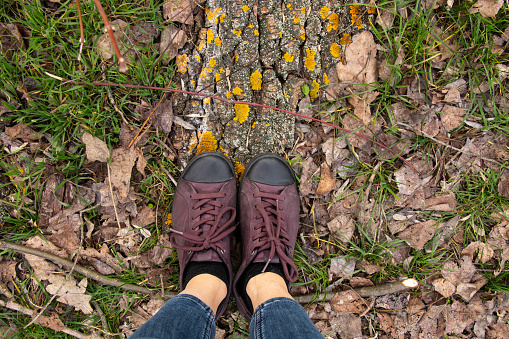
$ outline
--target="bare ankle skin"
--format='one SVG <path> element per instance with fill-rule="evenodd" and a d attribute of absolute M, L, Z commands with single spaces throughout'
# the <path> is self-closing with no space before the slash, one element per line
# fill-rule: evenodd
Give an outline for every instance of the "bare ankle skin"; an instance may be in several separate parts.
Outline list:
<path fill-rule="evenodd" d="M 218 307 L 227 295 L 227 287 L 225 283 L 220 279 L 215 276 L 208 274 L 199 274 L 191 279 L 184 290 L 179 294 L 189 294 L 194 296 L 198 298 L 210 307 L 213 311 L 215 316 Z"/>
<path fill-rule="evenodd" d="M 272 298 L 281 297 L 292 298 L 288 291 L 287 286 L 285 281 L 282 277 L 277 274 L 270 272 L 266 272 L 258 275 L 250 279 L 246 287 L 246 291 L 251 300 L 254 311 L 262 303 Z"/>

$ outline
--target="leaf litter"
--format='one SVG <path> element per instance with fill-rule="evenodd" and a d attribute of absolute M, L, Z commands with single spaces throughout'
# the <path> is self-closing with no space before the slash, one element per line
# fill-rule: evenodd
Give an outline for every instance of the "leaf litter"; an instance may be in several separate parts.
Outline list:
<path fill-rule="evenodd" d="M 330 302 L 309 306 L 308 312 L 324 335 L 354 338 L 373 333 L 371 323 L 380 329 L 380 336 L 434 338 L 446 335 L 502 339 L 507 332 L 508 295 L 492 293 L 484 287 L 488 282 L 482 265 L 490 265 L 495 275 L 501 275 L 509 258 L 507 213 L 494 212 L 491 216 L 493 223 L 484 234 L 455 213 L 463 206 L 455 192 L 461 187 L 460 177 L 499 169 L 481 157 L 501 162 L 508 161 L 507 137 L 494 130 L 481 131 L 487 122 L 469 113 L 468 94 L 487 92 L 486 82 L 473 89 L 465 79 L 451 77 L 449 84 L 428 88 L 422 74 L 407 74 L 397 88 L 409 101 L 389 102 L 384 115 L 374 114 L 379 93 L 374 85 L 391 77 L 391 85 L 395 83 L 394 68 L 407 69 L 407 50 L 403 45 L 389 58 L 368 30 L 353 35 L 340 62 L 328 72 L 329 85 L 322 88 L 327 99 L 338 101 L 341 105 L 328 107 L 306 96 L 299 104 L 299 112 L 342 122 L 342 126 L 371 139 L 376 138 L 407 159 L 418 171 L 398 160 L 381 166 L 390 173 L 385 184 L 369 172 L 380 159 L 394 159 L 393 154 L 365 139 L 304 119 L 296 124 L 296 130 L 302 137 L 294 152 L 300 155 L 300 187 L 303 218 L 303 232 L 309 261 L 316 264 L 326 262 L 327 281 L 336 293 Z M 164 281 L 158 275 L 169 273 L 164 264 L 173 252 L 167 235 L 162 234 L 148 247 L 143 244 L 154 236 L 150 228 L 161 214 L 141 198 L 139 187 L 132 184 L 153 171 L 144 154 L 145 134 L 138 137 L 131 127 L 123 123 L 117 148 L 88 133 L 82 135 L 87 161 L 83 168 L 98 169 L 91 180 L 80 186 L 65 181 L 64 174 L 48 165 L 44 173 L 38 225 L 44 237 L 37 236 L 28 240 L 26 244 L 72 260 L 81 245 L 79 262 L 107 275 L 123 273 L 125 265 L 132 265 L 156 286 Z M 435 253 L 438 247 L 456 254 L 431 269 L 418 289 L 374 298 L 363 298 L 350 288 L 385 284 L 396 280 L 385 271 L 390 262 L 413 275 L 412 265 L 423 265 L 415 258 L 421 253 Z M 72 277 L 65 281 L 66 271 L 44 259 L 25 255 L 36 277 L 45 282 L 46 291 L 57 295 L 60 302 L 73 306 L 85 314 L 92 312 L 86 279 L 79 281 Z M 180 29 L 171 25 L 163 30 L 159 52 L 166 53 L 165 63 L 177 56 L 187 40 L 185 26 L 192 23 L 196 3 L 168 1 L 163 6 L 163 17 L 183 24 Z M 177 127 L 196 129 L 188 120 L 174 115 L 171 99 L 163 99 L 157 107 L 143 101 L 137 104 L 134 119 L 147 119 L 159 131 L 167 135 Z M 44 143 L 47 137 L 21 122 L 6 128 L 0 139 L 11 152 L 26 151 L 23 155 L 32 155 L 29 144 Z M 139 303 L 123 316 L 121 328 L 127 336 L 153 315 L 165 302 L 152 299 L 147 303 Z M 446 31 L 436 26 L 433 35 L 443 40 L 429 50 L 437 55 L 432 62 L 434 69 L 446 72 L 446 63 L 458 53 L 456 39 L 448 40 Z M 495 17 L 503 2 L 478 0 L 469 10 L 485 17 Z M 384 250 L 365 258 L 353 252 L 367 235 L 373 243 L 384 243 Z M 8 55 L 24 47 L 16 37 L 21 35 L 16 28 L 1 25 L 12 48 L 1 52 Z M 457 153 L 447 148 L 411 148 L 415 142 L 430 137 L 461 150 Z M 0 261 L 2 281 L 13 280 L 17 274 L 14 261 Z M 105 60 L 112 59 L 113 51 L 106 36 L 99 36 L 96 45 Z M 116 28 L 115 36 L 125 43 L 133 32 L 119 19 L 112 23 Z M 389 10 L 382 10 L 377 23 L 389 30 L 396 16 Z M 508 199 L 506 170 L 497 181 L 497 194 Z M 54 314 L 39 320 L 56 330 L 61 328 L 58 317 Z M 31 102 L 37 99 L 27 87 L 21 86 L 19 90 L 25 100 Z M 502 32 L 494 41 L 501 50 L 509 39 Z M 89 208 L 97 209 L 98 216 L 92 224 L 87 218 Z M 450 1 L 425 2 L 429 8 L 445 5 L 452 6 Z M 477 241 L 467 240 L 465 233 L 473 230 L 479 236 Z M 133 301 L 125 294 L 120 300 L 123 310 Z M 377 191 L 389 188 L 388 198 L 380 200 Z M 314 293 L 324 291 L 307 283 L 306 291 Z M 498 67 L 503 73 L 505 64 Z"/>

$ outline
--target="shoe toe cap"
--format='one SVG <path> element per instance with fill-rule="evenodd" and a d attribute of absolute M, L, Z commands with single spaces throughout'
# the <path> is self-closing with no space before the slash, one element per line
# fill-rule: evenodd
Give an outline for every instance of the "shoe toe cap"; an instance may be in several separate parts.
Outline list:
<path fill-rule="evenodd" d="M 206 183 L 217 183 L 229 181 L 235 177 L 235 173 L 232 165 L 229 159 L 217 152 L 207 152 L 198 155 L 186 169 L 182 176 L 186 180 L 191 182 Z"/>
<path fill-rule="evenodd" d="M 295 183 L 295 177 L 292 168 L 288 165 L 284 159 L 276 155 L 269 154 L 253 160 L 254 161 L 250 166 L 246 174 L 245 174 L 248 179 L 255 182 L 267 185 L 276 186 L 286 186 Z"/>

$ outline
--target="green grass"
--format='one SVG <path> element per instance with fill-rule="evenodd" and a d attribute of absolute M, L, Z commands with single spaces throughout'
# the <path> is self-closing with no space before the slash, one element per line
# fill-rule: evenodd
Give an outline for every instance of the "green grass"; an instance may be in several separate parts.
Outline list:
<path fill-rule="evenodd" d="M 17 215 L 3 215 L 0 230 L 0 238 L 18 243 L 40 233 L 37 222 L 43 187 L 50 167 L 63 174 L 66 182 L 80 185 L 94 178 L 92 174 L 82 172 L 86 155 L 80 136 L 86 131 L 102 139 L 113 149 L 118 145 L 122 119 L 112 105 L 106 88 L 63 83 L 47 74 L 71 80 L 88 82 L 101 81 L 158 86 L 168 86 L 174 73 L 173 63 L 166 66 L 156 63 L 158 53 L 152 45 L 137 47 L 136 60 L 128 58 L 129 74 L 120 73 L 112 61 L 104 61 L 95 48 L 95 38 L 103 33 L 103 24 L 93 2 L 81 2 L 86 40 L 81 61 L 78 61 L 79 45 L 79 29 L 75 2 L 66 1 L 47 7 L 47 2 L 22 0 L 16 2 L 0 0 L 0 22 L 16 24 L 26 30 L 25 50 L 15 52 L 12 59 L 0 54 L 0 98 L 14 112 L 1 117 L 11 126 L 19 122 L 26 122 L 41 135 L 51 135 L 51 140 L 31 159 L 20 149 L 15 156 L 4 151 L 0 153 L 0 192 L 9 205 L 22 206 Z M 478 118 L 484 130 L 509 135 L 509 117 L 497 101 L 498 97 L 507 95 L 507 82 L 495 66 L 509 61 L 506 55 L 493 52 L 493 35 L 502 33 L 509 25 L 506 8 L 494 19 L 467 12 L 471 2 L 463 2 L 450 9 L 423 10 L 422 1 L 378 1 L 378 8 L 385 8 L 395 14 L 392 27 L 384 28 L 373 22 L 370 28 L 392 71 L 387 80 L 379 82 L 374 89 L 380 93 L 371 108 L 377 119 L 384 122 L 385 133 L 398 137 L 403 136 L 389 107 L 399 101 L 412 110 L 418 108 L 406 94 L 401 94 L 409 77 L 418 76 L 424 79 L 425 91 L 438 91 L 446 85 L 461 78 L 466 79 L 468 91 L 465 97 L 466 119 Z M 392 153 L 375 154 L 379 163 L 362 163 L 352 168 L 355 172 L 339 200 L 358 194 L 360 200 L 368 186 L 374 203 L 369 221 L 364 225 L 357 222 L 354 236 L 347 246 L 328 234 L 318 234 L 316 224 L 314 237 L 334 249 L 334 253 L 324 255 L 322 260 L 312 266 L 299 240 L 294 253 L 300 276 L 295 285 L 306 286 L 313 294 L 325 291 L 329 285 L 330 259 L 340 256 L 379 265 L 382 270 L 368 277 L 376 283 L 411 275 L 424 284 L 429 276 L 437 274 L 443 263 L 457 254 L 454 250 L 433 246 L 430 252 L 412 250 L 408 267 L 392 264 L 392 252 L 401 244 L 400 240 L 380 237 L 378 231 L 374 236 L 367 231 L 374 218 L 386 218 L 399 194 L 393 174 L 403 163 Z M 490 215 L 509 205 L 508 201 L 498 195 L 499 169 L 471 171 L 462 174 L 455 192 L 459 206 L 454 213 L 464 219 L 465 233 L 463 247 L 474 241 L 486 241 L 489 232 L 496 223 Z M 158 224 L 147 227 L 152 236 L 143 241 L 140 251 L 153 247 L 164 230 L 164 223 L 171 208 L 174 186 L 167 173 L 178 177 L 178 166 L 163 155 L 167 152 L 162 146 L 150 147 L 148 157 L 148 175 L 132 183 L 142 204 L 159 210 Z M 119 332 L 123 317 L 142 302 L 143 298 L 116 288 L 89 283 L 87 291 L 106 314 L 110 332 Z M 110 19 L 121 19 L 131 24 L 138 21 L 151 22 L 155 27 L 163 22 L 161 8 L 163 1 L 126 2 L 106 0 L 102 3 Z M 155 104 L 162 94 L 151 90 L 111 87 L 111 96 L 134 128 L 139 128 L 144 120 L 130 111 L 143 100 Z M 67 336 L 37 325 L 23 328 L 30 321 L 29 317 L 2 308 L 0 316 L 17 326 L 20 338 L 63 338 Z M 24 265 L 16 301 L 28 307 L 33 296 L 37 296 L 37 305 L 44 305 L 50 297 L 34 278 L 28 265 Z M 96 314 L 86 317 L 54 301 L 51 308 L 64 307 L 62 318 L 68 327 L 89 332 L 92 326 L 102 328 L 101 320 Z M 494 260 L 476 267 L 490 279 L 485 289 L 492 291 L 507 291 L 509 263 L 498 277 L 489 273 L 498 268 L 498 263 Z M 420 136 L 409 141 L 410 152 L 419 151 L 426 155 L 433 168 L 438 162 L 434 157 L 442 146 L 430 139 Z M 130 263 L 122 263 L 123 273 L 114 277 L 124 282 L 150 287 L 142 273 Z M 438 68 L 434 62 L 449 50 L 440 51 L 439 46 L 447 42 L 454 45 L 454 53 Z M 330 121 L 337 124 L 344 113 L 354 114 L 339 100 L 337 111 L 330 115 Z M 422 214 L 422 217 L 445 221 L 452 217 L 453 213 Z M 234 320 L 233 331 L 245 336 L 247 324 L 241 320 Z M 178 286 L 178 274 L 166 278 L 165 288 Z M 158 145 L 163 136 L 150 131 L 148 143 Z M 131 297 L 125 310 L 118 307 L 123 295 Z M 169 266 L 178 267 L 178 260 L 174 252 L 167 262 Z M 99 224 L 101 216 L 93 209 L 88 216 Z M 302 157 L 289 155 L 291 164 L 304 163 Z M 454 131 L 456 137 L 463 137 L 466 130 L 464 125 Z M 488 89 L 485 94 L 477 94 L 475 89 L 485 83 Z M 28 102 L 20 89 L 23 85 L 34 100 Z M 4 250 L 1 255 L 18 260 L 20 256 Z M 404 52 L 403 62 L 398 66 L 394 63 L 400 51 Z M 443 35 L 431 33 L 437 27 L 444 28 Z M 450 182 L 455 179 L 444 175 L 439 179 Z M 112 254 L 116 257 L 118 249 L 111 245 Z M 38 155 L 47 161 L 35 162 Z M 482 236 L 476 229 L 485 231 Z M 367 85 L 366 92 L 374 86 Z"/>

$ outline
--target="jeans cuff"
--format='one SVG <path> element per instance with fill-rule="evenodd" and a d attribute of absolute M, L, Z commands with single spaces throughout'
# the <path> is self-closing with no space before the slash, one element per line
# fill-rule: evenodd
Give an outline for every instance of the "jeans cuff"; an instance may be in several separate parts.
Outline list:
<path fill-rule="evenodd" d="M 213 310 L 210 307 L 197 297 L 189 294 L 179 294 L 175 296 L 171 299 L 187 299 L 192 301 L 199 305 L 199 306 L 203 308 L 203 309 L 207 314 L 211 314 L 213 318 L 215 318 Z"/>

